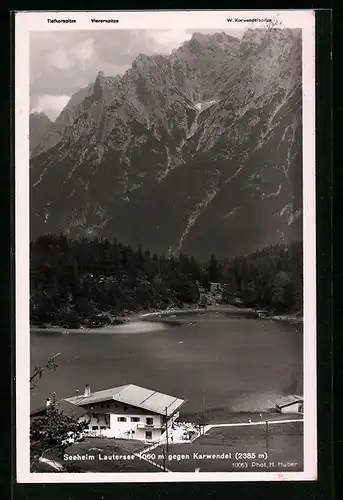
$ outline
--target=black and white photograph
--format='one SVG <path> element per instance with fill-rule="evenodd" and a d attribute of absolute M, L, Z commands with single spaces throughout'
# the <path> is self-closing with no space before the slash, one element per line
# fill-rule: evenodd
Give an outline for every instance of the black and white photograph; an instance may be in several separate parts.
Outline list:
<path fill-rule="evenodd" d="M 315 305 L 314 12 L 195 11 L 191 12 L 35 12 L 16 14 L 16 115 L 16 224 L 17 474 L 22 482 L 238 481 L 316 479 L 316 344 Z"/>

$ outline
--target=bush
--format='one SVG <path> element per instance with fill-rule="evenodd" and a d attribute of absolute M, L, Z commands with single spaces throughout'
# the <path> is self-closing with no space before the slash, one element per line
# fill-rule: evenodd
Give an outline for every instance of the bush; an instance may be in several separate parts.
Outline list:
<path fill-rule="evenodd" d="M 107 325 L 112 323 L 110 317 L 106 315 L 102 315 L 100 314 L 98 315 L 92 315 L 88 320 L 88 326 L 91 328 L 99 328 Z"/>
<path fill-rule="evenodd" d="M 116 318 L 112 320 L 111 323 L 113 325 L 120 325 L 125 323 L 126 322 L 122 319 L 120 318 Z"/>
<path fill-rule="evenodd" d="M 75 309 L 78 315 L 83 316 L 88 316 L 94 314 L 94 307 L 91 301 L 86 298 L 81 298 L 77 300 L 76 299 L 75 308 Z"/>
<path fill-rule="evenodd" d="M 80 319 L 75 311 L 63 311 L 58 314 L 58 315 L 55 320 L 55 323 L 60 326 L 67 328 L 74 329 L 78 329 L 81 325 Z"/>

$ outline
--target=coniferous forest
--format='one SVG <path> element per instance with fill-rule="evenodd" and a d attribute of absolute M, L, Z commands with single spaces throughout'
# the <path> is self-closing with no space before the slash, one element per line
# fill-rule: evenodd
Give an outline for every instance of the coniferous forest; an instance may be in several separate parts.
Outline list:
<path fill-rule="evenodd" d="M 222 302 L 268 310 L 274 313 L 302 313 L 302 243 L 296 243 L 289 246 L 281 245 L 269 246 L 250 255 L 219 261 L 212 255 L 208 262 L 202 263 L 187 255 L 169 258 L 153 254 L 142 248 L 135 249 L 115 241 L 92 239 L 71 240 L 65 236 L 45 235 L 30 244 L 30 299 L 31 323 L 35 325 L 56 325 L 75 329 L 81 326 L 96 327 L 108 324 L 118 324 L 128 312 L 158 310 L 188 306 L 206 305 L 206 293 L 213 282 L 222 284 Z"/>

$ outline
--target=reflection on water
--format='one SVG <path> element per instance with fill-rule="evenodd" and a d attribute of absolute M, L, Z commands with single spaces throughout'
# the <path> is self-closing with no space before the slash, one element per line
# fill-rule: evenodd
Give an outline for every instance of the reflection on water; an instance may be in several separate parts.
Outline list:
<path fill-rule="evenodd" d="M 129 323 L 122 325 L 118 325 L 114 331 L 114 332 L 118 331 L 118 333 L 141 333 L 157 331 L 161 331 L 166 329 L 166 327 L 163 323 L 159 322 L 136 321 L 135 322 Z"/>
<path fill-rule="evenodd" d="M 54 391 L 58 397 L 72 396 L 78 388 L 82 392 L 84 385 L 88 383 L 93 391 L 115 386 L 132 383 L 174 395 L 187 400 L 183 408 L 184 413 L 198 412 L 202 409 L 225 408 L 232 411 L 258 411 L 270 406 L 275 398 L 285 394 L 302 393 L 303 376 L 302 371 L 302 325 L 294 325 L 260 319 L 228 317 L 216 312 L 203 314 L 189 314 L 181 316 L 139 321 L 96 332 L 64 335 L 41 331 L 31 332 L 31 367 L 44 363 L 49 356 L 60 352 L 57 372 L 46 372 L 31 393 L 31 407 L 39 406 Z"/>

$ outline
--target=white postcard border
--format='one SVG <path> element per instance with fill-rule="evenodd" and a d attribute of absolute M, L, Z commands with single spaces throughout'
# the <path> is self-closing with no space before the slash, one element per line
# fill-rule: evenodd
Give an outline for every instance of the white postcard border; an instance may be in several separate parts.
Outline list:
<path fill-rule="evenodd" d="M 274 11 L 193 11 L 79 12 L 17 12 L 15 18 L 15 222 L 16 284 L 16 439 L 17 482 L 22 483 L 86 483 L 120 482 L 125 483 L 138 482 L 269 481 L 292 481 L 315 480 L 317 476 L 316 366 L 316 284 L 315 157 L 315 15 L 313 10 Z M 226 22 L 228 18 L 253 19 L 264 19 L 271 18 L 285 27 L 297 27 L 302 29 L 303 68 L 303 223 L 304 277 L 304 397 L 305 404 L 304 421 L 304 472 L 257 472 L 199 473 L 177 472 L 167 475 L 159 473 L 30 473 L 29 456 L 30 375 L 29 314 L 29 100 L 30 77 L 29 72 L 29 33 L 35 31 L 153 29 L 227 29 L 266 26 L 266 22 L 256 23 L 242 22 L 235 24 Z M 76 23 L 48 23 L 47 19 L 76 19 Z M 119 19 L 119 23 L 91 23 L 93 19 Z"/>

